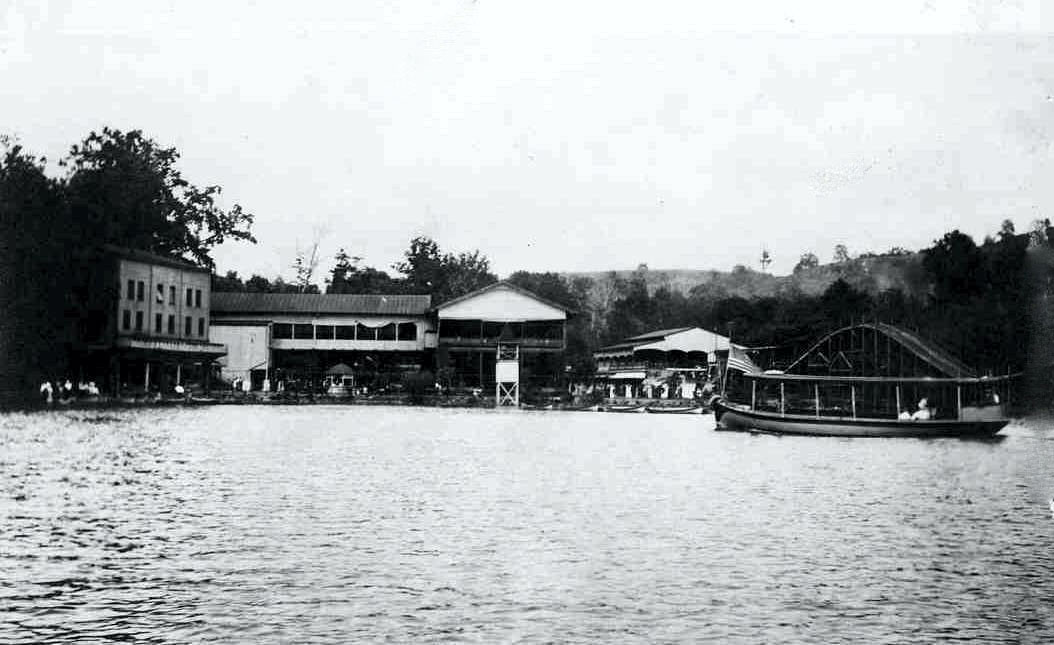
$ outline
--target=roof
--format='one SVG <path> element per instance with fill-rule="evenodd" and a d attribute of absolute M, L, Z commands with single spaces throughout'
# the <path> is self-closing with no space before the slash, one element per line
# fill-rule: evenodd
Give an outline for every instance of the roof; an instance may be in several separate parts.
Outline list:
<path fill-rule="evenodd" d="M 574 310 L 556 302 L 542 297 L 526 289 L 516 285 L 506 280 L 501 280 L 469 293 L 446 301 L 436 306 L 434 310 L 438 311 L 453 305 L 473 298 L 490 291 L 500 288 L 507 288 L 527 297 L 534 299 L 545 304 L 559 309 L 567 313 L 575 313 Z"/>
<path fill-rule="evenodd" d="M 427 295 L 334 294 L 286 294 L 231 292 L 212 292 L 211 297 L 211 309 L 213 313 L 261 314 L 266 313 L 343 314 L 407 315 L 424 315 L 430 310 L 431 296 Z"/>
<path fill-rule="evenodd" d="M 102 245 L 102 250 L 110 255 L 124 259 L 191 271 L 210 273 L 210 270 L 183 259 L 130 248 L 122 247 L 110 244 Z"/>
<path fill-rule="evenodd" d="M 698 327 L 681 327 L 652 331 L 624 339 L 618 343 L 600 348 L 598 351 L 602 353 L 610 352 L 629 351 L 648 345 L 656 345 L 646 349 L 655 349 L 659 351 L 666 351 L 672 349 L 678 349 L 682 351 L 710 351 L 710 348 L 727 351 L 727 347 L 718 347 L 728 342 L 726 337 L 720 335 Z M 668 347 L 657 344 L 671 337 L 686 332 L 698 332 L 700 336 L 704 334 L 709 336 L 709 342 L 702 343 L 703 347 L 686 350 L 680 347 Z"/>

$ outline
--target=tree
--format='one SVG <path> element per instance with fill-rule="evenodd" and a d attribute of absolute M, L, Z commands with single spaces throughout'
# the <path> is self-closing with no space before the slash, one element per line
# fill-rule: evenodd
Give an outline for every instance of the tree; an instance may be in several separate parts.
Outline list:
<path fill-rule="evenodd" d="M 792 271 L 795 273 L 799 273 L 802 271 L 815 268 L 819 266 L 819 260 L 817 256 L 810 252 L 808 252 L 801 255 L 799 260 Z"/>
<path fill-rule="evenodd" d="M 935 299 L 942 302 L 949 302 L 970 297 L 980 292 L 984 284 L 982 273 L 983 264 L 980 251 L 972 238 L 956 229 L 945 235 L 923 254 L 923 266 L 933 281 Z"/>
<path fill-rule="evenodd" d="M 298 250 L 295 258 L 293 267 L 295 271 L 294 283 L 297 287 L 299 293 L 319 293 L 317 285 L 312 284 L 313 277 L 318 265 L 318 253 L 319 241 L 317 235 L 315 240 L 307 250 Z"/>
<path fill-rule="evenodd" d="M 460 296 L 495 282 L 497 278 L 490 270 L 489 259 L 477 250 L 470 253 L 450 254 L 442 254 L 437 243 L 429 237 L 420 236 L 411 240 L 410 246 L 404 253 L 404 260 L 393 265 L 394 269 L 405 276 L 406 289 L 411 293 L 431 294 L 435 304 Z"/>
<path fill-rule="evenodd" d="M 847 263 L 851 259 L 846 245 L 842 244 L 837 244 L 834 248 L 833 262 L 838 263 Z"/>
<path fill-rule="evenodd" d="M 71 297 L 70 276 L 75 276 L 74 252 L 79 249 L 63 197 L 61 183 L 45 175 L 46 161 L 27 152 L 13 140 L 0 137 L 0 288 L 0 395 L 0 406 L 29 400 L 42 380 L 58 378 L 66 374 L 68 362 L 65 346 L 72 338 L 73 324 L 82 318 Z"/>
<path fill-rule="evenodd" d="M 229 239 L 256 242 L 250 231 L 254 217 L 236 204 L 226 211 L 216 203 L 221 193 L 220 187 L 212 185 L 201 188 L 184 179 L 177 167 L 179 155 L 175 148 L 162 147 L 139 130 L 125 132 L 105 127 L 101 133 L 93 132 L 80 143 L 71 147 L 69 154 L 60 164 L 69 169 L 65 184 L 77 236 L 87 246 L 109 243 L 173 256 L 186 257 L 203 266 L 213 267 L 210 250 Z"/>
<path fill-rule="evenodd" d="M 357 256 L 349 256 L 342 247 L 335 257 L 335 264 L 327 281 L 326 293 L 388 294 L 402 293 L 403 285 L 391 278 L 386 272 L 380 271 L 372 267 L 360 267 L 361 258 Z"/>

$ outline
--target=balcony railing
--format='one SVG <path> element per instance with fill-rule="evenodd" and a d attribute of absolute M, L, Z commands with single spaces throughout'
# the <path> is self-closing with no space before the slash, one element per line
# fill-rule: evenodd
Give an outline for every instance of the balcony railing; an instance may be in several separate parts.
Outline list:
<path fill-rule="evenodd" d="M 499 343 L 498 338 L 490 338 L 451 336 L 443 336 L 439 338 L 439 345 L 449 345 L 465 347 L 496 347 Z M 563 339 L 523 338 L 512 340 L 504 340 L 500 342 L 504 344 L 514 344 L 524 348 L 544 348 L 561 349 L 565 346 Z"/>

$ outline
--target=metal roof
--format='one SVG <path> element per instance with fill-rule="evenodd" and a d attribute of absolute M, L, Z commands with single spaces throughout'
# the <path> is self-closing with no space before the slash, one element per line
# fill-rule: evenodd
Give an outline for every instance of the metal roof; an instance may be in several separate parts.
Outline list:
<path fill-rule="evenodd" d="M 437 311 L 447 308 L 454 304 L 468 300 L 495 289 L 500 288 L 506 288 L 525 296 L 550 306 L 561 310 L 568 314 L 577 313 L 566 306 L 554 301 L 540 296 L 529 290 L 519 286 L 507 280 L 500 280 L 464 295 L 448 300 L 436 306 Z"/>
<path fill-rule="evenodd" d="M 628 350 L 641 345 L 648 344 L 654 341 L 664 339 L 672 335 L 695 329 L 694 327 L 682 327 L 680 328 L 675 328 L 653 331 L 624 339 L 618 343 L 600 348 L 598 352 L 608 352 L 622 350 Z"/>
<path fill-rule="evenodd" d="M 246 314 L 275 313 L 404 315 L 425 315 L 431 307 L 431 295 L 333 294 L 290 294 L 223 292 L 212 292 L 211 297 L 211 310 L 215 313 Z"/>

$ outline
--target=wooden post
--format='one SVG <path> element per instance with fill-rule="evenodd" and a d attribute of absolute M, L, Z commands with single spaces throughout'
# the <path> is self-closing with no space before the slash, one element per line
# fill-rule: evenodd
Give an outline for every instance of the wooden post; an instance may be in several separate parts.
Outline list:
<path fill-rule="evenodd" d="M 176 379 L 176 386 L 181 385 L 181 366 L 182 366 L 181 362 L 177 362 Z"/>
<path fill-rule="evenodd" d="M 780 414 L 783 415 L 785 414 L 785 384 L 781 380 L 780 385 Z"/>
<path fill-rule="evenodd" d="M 957 417 L 960 421 L 962 418 L 962 400 L 961 385 L 957 385 L 956 389 L 957 397 Z"/>
<path fill-rule="evenodd" d="M 852 417 L 855 419 L 857 415 L 856 408 L 856 399 L 855 386 L 851 385 L 851 401 Z"/>
<path fill-rule="evenodd" d="M 752 380 L 752 393 L 751 406 L 751 410 L 756 410 L 756 380 Z"/>
<path fill-rule="evenodd" d="M 820 410 L 820 404 L 819 391 L 818 384 L 814 384 L 815 409 L 815 413 L 817 418 L 821 417 Z"/>
<path fill-rule="evenodd" d="M 150 364 L 148 359 L 144 363 L 144 391 L 148 393 L 149 392 L 150 378 Z"/>
<path fill-rule="evenodd" d="M 900 414 L 902 410 L 900 386 L 898 384 L 896 387 L 896 405 L 897 409 L 896 411 L 896 415 L 899 419 Z"/>

